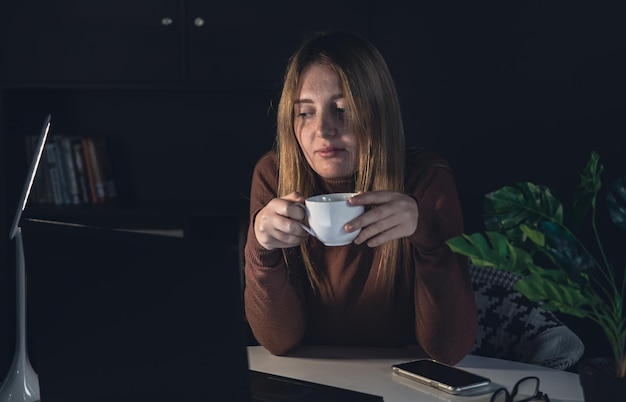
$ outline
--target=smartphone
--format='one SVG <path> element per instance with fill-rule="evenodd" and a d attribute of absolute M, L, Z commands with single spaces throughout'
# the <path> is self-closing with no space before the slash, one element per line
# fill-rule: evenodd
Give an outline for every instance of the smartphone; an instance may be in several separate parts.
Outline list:
<path fill-rule="evenodd" d="M 478 388 L 487 386 L 491 383 L 491 379 L 430 359 L 425 358 L 416 360 L 392 365 L 392 371 L 396 374 L 451 394 L 461 394 Z"/>

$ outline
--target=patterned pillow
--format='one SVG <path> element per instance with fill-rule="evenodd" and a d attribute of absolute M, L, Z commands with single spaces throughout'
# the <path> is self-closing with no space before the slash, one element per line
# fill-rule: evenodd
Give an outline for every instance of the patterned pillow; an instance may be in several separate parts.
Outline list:
<path fill-rule="evenodd" d="M 541 305 L 530 300 L 514 289 L 513 285 L 519 277 L 507 271 L 492 268 L 471 266 L 470 271 L 476 297 L 478 313 L 478 325 L 477 340 L 471 354 L 500 358 L 534 364 L 563 370 L 575 364 L 583 354 L 584 348 L 582 341 L 551 312 L 543 309 Z"/>

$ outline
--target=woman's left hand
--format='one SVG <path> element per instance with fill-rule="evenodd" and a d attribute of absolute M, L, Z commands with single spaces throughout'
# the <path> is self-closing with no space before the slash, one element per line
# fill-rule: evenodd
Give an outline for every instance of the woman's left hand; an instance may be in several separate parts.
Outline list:
<path fill-rule="evenodd" d="M 354 205 L 374 206 L 347 224 L 345 228 L 347 231 L 362 230 L 353 243 L 360 244 L 367 242 L 368 247 L 375 247 L 392 240 L 406 237 L 411 235 L 416 231 L 419 213 L 416 200 L 409 195 L 388 191 L 373 191 L 358 194 L 350 198 L 349 202 Z"/>

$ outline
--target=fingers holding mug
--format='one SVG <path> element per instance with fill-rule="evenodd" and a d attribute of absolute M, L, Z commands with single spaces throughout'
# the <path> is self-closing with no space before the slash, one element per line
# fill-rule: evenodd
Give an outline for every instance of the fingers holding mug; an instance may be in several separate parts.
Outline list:
<path fill-rule="evenodd" d="M 287 196 L 273 199 L 262 209 L 257 214 L 254 221 L 254 230 L 257 240 L 261 246 L 268 250 L 279 248 L 287 248 L 296 246 L 307 236 L 300 226 L 300 222 L 305 216 L 304 210 L 296 206 L 305 199 L 297 193 L 292 193 Z"/>

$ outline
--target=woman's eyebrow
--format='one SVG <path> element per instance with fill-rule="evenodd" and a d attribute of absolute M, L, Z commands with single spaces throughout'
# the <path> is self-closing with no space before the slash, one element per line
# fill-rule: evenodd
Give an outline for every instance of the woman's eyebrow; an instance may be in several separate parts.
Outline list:
<path fill-rule="evenodd" d="M 297 99 L 294 101 L 294 105 L 298 104 L 307 103 L 314 103 L 312 99 L 307 98 L 303 98 L 301 99 Z M 340 99 L 344 99 L 345 98 L 342 92 L 339 94 L 334 95 L 329 99 L 332 101 L 336 101 Z"/>
<path fill-rule="evenodd" d="M 312 104 L 313 102 L 312 100 L 308 99 L 304 98 L 306 99 L 298 99 L 294 101 L 294 105 L 305 104 Z"/>

